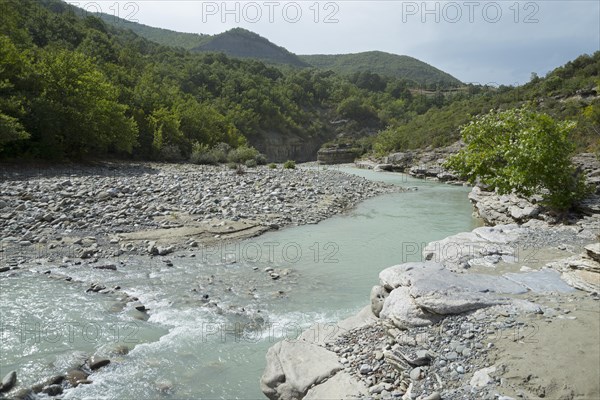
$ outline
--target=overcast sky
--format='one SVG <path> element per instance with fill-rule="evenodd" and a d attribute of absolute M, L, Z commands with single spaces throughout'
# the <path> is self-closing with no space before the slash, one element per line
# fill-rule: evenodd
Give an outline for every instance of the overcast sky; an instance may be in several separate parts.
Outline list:
<path fill-rule="evenodd" d="M 600 49 L 600 0 L 580 1 L 429 1 L 288 1 L 270 0 L 260 1 L 139 0 L 133 1 L 97 0 L 68 0 L 92 11 L 99 8 L 104 12 L 152 26 L 187 32 L 214 34 L 239 26 L 255 32 L 297 54 L 336 54 L 378 50 L 415 57 L 447 72 L 464 82 L 487 84 L 520 84 L 528 81 L 533 71 L 542 76 L 554 68 L 584 53 L 590 54 Z"/>

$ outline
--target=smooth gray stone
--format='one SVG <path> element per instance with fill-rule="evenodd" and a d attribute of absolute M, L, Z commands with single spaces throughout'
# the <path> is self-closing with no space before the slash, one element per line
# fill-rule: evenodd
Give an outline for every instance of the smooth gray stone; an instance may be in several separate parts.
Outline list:
<path fill-rule="evenodd" d="M 562 280 L 559 272 L 549 269 L 540 269 L 542 270 L 523 273 L 508 273 L 503 276 L 526 287 L 530 290 L 537 293 L 559 292 L 566 293 L 575 291 L 576 290 Z"/>

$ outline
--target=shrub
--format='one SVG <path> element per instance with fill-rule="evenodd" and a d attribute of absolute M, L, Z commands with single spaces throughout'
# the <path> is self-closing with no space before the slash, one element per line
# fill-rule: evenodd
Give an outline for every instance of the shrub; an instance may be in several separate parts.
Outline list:
<path fill-rule="evenodd" d="M 477 181 L 496 189 L 499 194 L 514 192 L 523 195 L 542 194 L 546 204 L 556 210 L 567 210 L 584 197 L 588 191 L 582 175 L 577 172 L 570 159 L 575 147 L 568 136 L 574 127 L 572 122 L 558 122 L 547 114 L 537 113 L 526 107 L 501 112 L 495 111 L 479 116 L 460 129 L 466 147 L 447 161 L 446 167 L 461 174 L 472 183 Z"/>
<path fill-rule="evenodd" d="M 229 162 L 244 163 L 248 160 L 255 159 L 258 164 L 258 160 L 260 153 L 254 147 L 241 146 L 237 148 L 230 151 L 227 158 Z"/>
<path fill-rule="evenodd" d="M 291 160 L 288 160 L 284 163 L 283 168 L 286 169 L 295 169 L 296 167 L 296 165 L 295 161 Z"/>
<path fill-rule="evenodd" d="M 159 159 L 163 161 L 174 162 L 185 160 L 181 153 L 179 147 L 173 144 L 163 145 L 159 152 Z"/>
<path fill-rule="evenodd" d="M 257 161 L 254 159 L 253 159 L 246 160 L 245 165 L 245 166 L 249 168 L 253 168 L 257 166 Z"/>
<path fill-rule="evenodd" d="M 272 169 L 276 169 L 277 168 L 277 164 L 273 163 L 269 163 L 271 164 L 268 164 L 268 168 Z"/>

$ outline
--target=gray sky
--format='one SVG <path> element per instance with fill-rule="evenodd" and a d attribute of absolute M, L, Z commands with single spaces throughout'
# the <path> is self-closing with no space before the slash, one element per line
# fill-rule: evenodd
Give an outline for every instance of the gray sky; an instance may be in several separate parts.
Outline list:
<path fill-rule="evenodd" d="M 304 1 L 270 0 L 260 1 L 141 0 L 131 1 L 103 0 L 67 0 L 92 11 L 98 7 L 104 12 L 149 25 L 179 31 L 212 34 L 219 33 L 237 26 L 251 30 L 297 54 L 335 54 L 377 50 L 412 56 L 443 70 L 463 81 L 484 84 L 522 84 L 529 80 L 532 71 L 542 76 L 554 68 L 584 53 L 590 54 L 600 49 L 600 0 L 584 1 L 469 1 Z"/>

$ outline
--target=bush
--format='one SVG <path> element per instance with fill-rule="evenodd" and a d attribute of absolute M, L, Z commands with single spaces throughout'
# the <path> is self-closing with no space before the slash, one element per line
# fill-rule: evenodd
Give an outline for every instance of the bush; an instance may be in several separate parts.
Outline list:
<path fill-rule="evenodd" d="M 207 147 L 209 145 L 196 143 L 193 147 L 192 153 L 190 157 L 190 162 L 197 164 L 207 164 L 214 165 L 220 163 L 226 162 L 228 154 L 231 148 L 228 144 L 224 143 L 220 143 L 211 148 Z"/>
<path fill-rule="evenodd" d="M 570 159 L 575 147 L 568 136 L 575 124 L 571 122 L 558 122 L 548 115 L 534 112 L 528 106 L 501 112 L 496 111 L 480 116 L 461 128 L 461 133 L 466 147 L 447 161 L 446 167 L 459 173 L 473 183 L 477 181 L 496 189 L 497 193 L 504 194 L 512 192 L 523 195 L 541 194 L 548 206 L 558 211 L 568 209 L 585 196 L 588 190 L 584 182 L 583 176 L 577 172 Z"/>
<path fill-rule="evenodd" d="M 271 164 L 268 164 L 268 168 L 272 169 L 276 169 L 277 168 L 277 164 L 273 163 L 269 163 Z"/>
<path fill-rule="evenodd" d="M 286 169 L 295 169 L 296 167 L 296 165 L 295 161 L 291 160 L 288 160 L 284 163 L 283 168 Z"/>
<path fill-rule="evenodd" d="M 230 151 L 227 158 L 229 162 L 244 163 L 249 160 L 256 160 L 257 164 L 264 159 L 264 155 L 263 157 L 254 147 L 241 146 L 237 148 Z"/>
<path fill-rule="evenodd" d="M 171 144 L 162 147 L 159 152 L 159 159 L 162 161 L 175 162 L 184 160 L 184 159 L 178 146 Z"/>
<path fill-rule="evenodd" d="M 246 160 L 245 165 L 245 166 L 249 168 L 253 168 L 257 166 L 257 161 L 254 159 L 253 159 Z"/>

